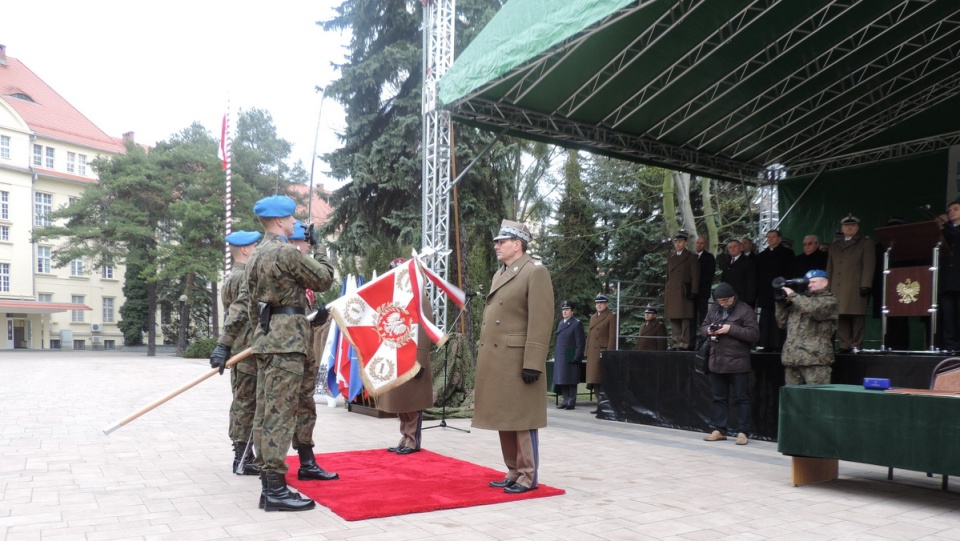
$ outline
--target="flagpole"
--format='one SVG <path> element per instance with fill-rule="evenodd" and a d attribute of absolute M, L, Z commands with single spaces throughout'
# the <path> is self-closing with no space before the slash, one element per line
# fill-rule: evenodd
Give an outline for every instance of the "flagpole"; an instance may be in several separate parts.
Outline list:
<path fill-rule="evenodd" d="M 314 176 L 315 164 L 317 157 L 317 150 L 320 127 L 321 123 L 323 103 L 325 98 L 325 93 L 326 87 L 320 89 L 321 97 L 318 114 L 316 131 L 315 132 L 315 138 L 311 163 L 308 198 L 308 213 L 309 223 L 313 223 L 312 205 L 314 184 Z"/>
<path fill-rule="evenodd" d="M 230 105 L 228 98 L 227 107 L 223 120 L 221 138 L 221 146 L 223 153 L 223 168 L 225 172 L 225 236 L 231 235 L 232 229 L 232 195 L 231 184 L 232 140 L 230 128 Z M 225 275 L 229 275 L 231 270 L 231 257 L 229 244 L 225 243 Z"/>

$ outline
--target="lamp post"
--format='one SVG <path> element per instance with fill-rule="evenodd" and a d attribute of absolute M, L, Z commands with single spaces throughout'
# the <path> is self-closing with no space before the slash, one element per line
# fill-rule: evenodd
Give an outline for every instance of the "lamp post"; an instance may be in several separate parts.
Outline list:
<path fill-rule="evenodd" d="M 188 296 L 184 294 L 179 297 L 179 313 L 180 311 L 178 333 L 177 352 L 178 356 L 183 356 L 186 348 L 187 329 L 188 323 L 187 306 Z"/>

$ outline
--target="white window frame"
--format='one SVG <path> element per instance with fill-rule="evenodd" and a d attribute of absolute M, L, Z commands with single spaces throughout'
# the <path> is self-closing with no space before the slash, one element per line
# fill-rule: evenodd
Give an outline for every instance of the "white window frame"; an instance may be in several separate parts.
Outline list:
<path fill-rule="evenodd" d="M 34 226 L 44 227 L 49 226 L 53 223 L 52 222 L 49 216 L 53 210 L 52 194 L 40 192 L 35 193 L 35 217 Z"/>
<path fill-rule="evenodd" d="M 111 265 L 103 265 L 102 270 L 102 278 L 107 279 L 114 279 L 114 267 Z"/>
<path fill-rule="evenodd" d="M 85 322 L 84 310 L 71 310 L 71 322 Z M 85 300 L 85 296 L 79 295 L 71 295 L 71 304 L 84 304 Z"/>
<path fill-rule="evenodd" d="M 37 272 L 47 274 L 51 273 L 52 253 L 52 248 L 48 246 L 37 246 Z"/>
<path fill-rule="evenodd" d="M 87 167 L 87 156 L 83 154 L 78 154 L 78 168 L 77 173 L 81 175 L 87 175 L 86 165 Z"/>
<path fill-rule="evenodd" d="M 11 159 L 10 146 L 11 141 L 10 136 L 4 135 L 0 135 L 0 158 L 8 160 Z"/>
<path fill-rule="evenodd" d="M 7 225 L 0 225 L 0 241 L 6 242 L 10 242 L 10 227 Z"/>
<path fill-rule="evenodd" d="M 42 166 L 43 160 L 43 145 L 33 144 L 33 153 L 32 162 L 33 166 L 38 167 Z"/>
<path fill-rule="evenodd" d="M 55 149 L 51 147 L 46 147 L 45 152 L 45 167 L 48 169 L 55 169 Z"/>
<path fill-rule="evenodd" d="M 76 153 L 72 152 L 67 152 L 67 161 L 66 170 L 70 173 L 74 173 L 76 169 Z"/>
<path fill-rule="evenodd" d="M 103 323 L 115 323 L 115 299 L 112 297 L 104 297 L 102 300 Z"/>
<path fill-rule="evenodd" d="M 10 279 L 11 281 L 10 270 L 10 263 L 4 262 L 0 262 L 0 292 L 7 293 L 11 291 L 11 286 Z"/>
<path fill-rule="evenodd" d="M 78 258 L 71 261 L 71 276 L 75 277 L 84 276 L 84 267 L 82 258 Z"/>
<path fill-rule="evenodd" d="M 51 293 L 38 293 L 38 302 L 49 302 L 47 303 L 53 302 L 53 294 Z"/>
<path fill-rule="evenodd" d="M 0 219 L 5 220 L 9 220 L 9 191 L 0 191 Z"/>

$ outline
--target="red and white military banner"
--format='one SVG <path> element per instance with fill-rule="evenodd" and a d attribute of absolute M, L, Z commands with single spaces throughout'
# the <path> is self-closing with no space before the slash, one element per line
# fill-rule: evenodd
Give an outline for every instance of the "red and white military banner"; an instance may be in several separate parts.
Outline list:
<path fill-rule="evenodd" d="M 374 397 L 411 379 L 421 369 L 417 359 L 419 332 L 421 326 L 432 342 L 439 343 L 445 338 L 443 332 L 424 316 L 421 310 L 425 281 L 421 262 L 415 257 L 372 281 L 328 304 L 328 309 L 343 334 L 356 350 L 361 363 L 361 376 L 368 393 Z"/>

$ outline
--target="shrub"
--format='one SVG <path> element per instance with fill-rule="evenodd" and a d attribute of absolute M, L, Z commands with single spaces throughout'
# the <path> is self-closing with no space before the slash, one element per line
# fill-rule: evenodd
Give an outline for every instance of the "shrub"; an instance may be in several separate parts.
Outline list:
<path fill-rule="evenodd" d="M 189 358 L 209 358 L 213 351 L 217 343 L 217 338 L 205 338 L 192 343 L 189 345 L 184 353 L 184 357 Z"/>

